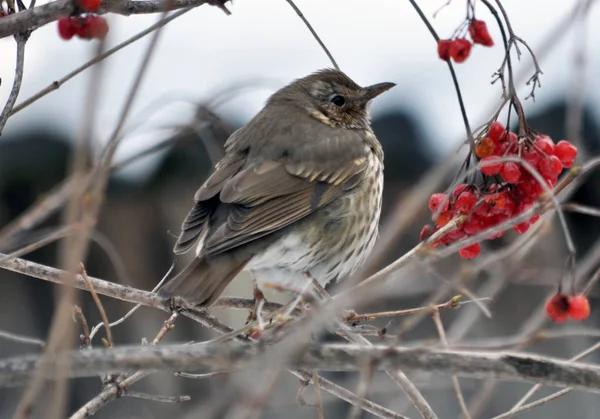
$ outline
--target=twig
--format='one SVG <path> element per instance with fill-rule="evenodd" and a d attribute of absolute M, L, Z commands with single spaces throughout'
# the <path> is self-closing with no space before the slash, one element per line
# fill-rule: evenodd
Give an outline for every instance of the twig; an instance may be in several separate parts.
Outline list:
<path fill-rule="evenodd" d="M 313 384 L 315 395 L 317 415 L 317 419 L 324 419 L 323 405 L 319 383 L 319 376 L 317 370 L 312 371 L 313 380 Z M 357 392 L 358 397 L 364 398 L 364 396 Z"/>
<path fill-rule="evenodd" d="M 78 225 L 72 225 L 70 226 L 62 227 L 46 235 L 30 244 L 16 250 L 4 256 L 0 257 L 0 263 L 7 260 L 25 255 L 48 245 L 55 241 L 65 237 L 71 234 L 78 229 Z"/>
<path fill-rule="evenodd" d="M 357 395 L 342 387 L 322 377 L 319 377 L 319 385 L 322 389 L 335 396 L 347 402 L 352 405 L 360 404 L 364 410 L 380 418 L 393 419 L 410 419 L 402 415 L 392 411 L 369 400 L 361 399 Z M 305 382 L 310 383 L 312 379 L 312 374 L 301 370 L 296 371 L 292 371 L 292 373 Z"/>
<path fill-rule="evenodd" d="M 562 206 L 563 210 L 578 213 L 595 217 L 600 217 L 600 209 L 596 208 L 575 203 L 568 203 L 563 205 Z"/>
<path fill-rule="evenodd" d="M 154 395 L 144 393 L 136 392 L 128 392 L 123 395 L 130 398 L 135 398 L 166 403 L 179 403 L 191 400 L 191 397 L 187 395 L 170 397 L 166 396 Z"/>
<path fill-rule="evenodd" d="M 462 412 L 465 419 L 471 419 L 468 409 L 465 402 L 458 378 L 453 374 L 452 379 L 453 385 L 458 402 Z M 448 348 L 448 344 L 443 324 L 441 320 L 438 307 L 432 310 L 432 317 L 434 321 L 441 342 L 444 348 Z"/>
<path fill-rule="evenodd" d="M 14 79 L 11 91 L 7 101 L 0 115 L 0 136 L 15 104 L 19 94 L 22 82 L 24 69 L 25 51 L 26 43 L 29 37 L 29 32 L 15 34 L 15 38 L 17 46 L 16 59 L 16 66 Z M 10 17 L 5 17 L 2 19 L 9 19 Z"/>
<path fill-rule="evenodd" d="M 373 376 L 373 368 L 372 364 L 368 363 L 361 368 L 360 379 L 357 387 L 356 394 L 362 399 L 366 399 L 371 381 Z M 348 414 L 347 419 L 360 419 L 362 406 L 359 404 L 355 404 L 352 408 Z"/>
<path fill-rule="evenodd" d="M 352 315 L 346 319 L 347 322 L 354 323 L 362 321 L 369 321 L 384 317 L 392 317 L 410 315 L 423 311 L 428 311 L 432 310 L 432 306 L 424 306 L 408 309 L 391 311 L 370 313 L 357 315 Z M 455 309 L 465 304 L 472 303 L 473 300 L 461 301 L 461 295 L 456 295 L 446 302 L 433 306 L 436 309 Z M 490 300 L 487 296 L 479 299 L 479 301 Z"/>
<path fill-rule="evenodd" d="M 45 342 L 40 339 L 29 337 L 24 336 L 5 331 L 0 330 L 0 338 L 20 343 L 29 344 L 39 346 L 43 348 L 45 346 Z"/>
<path fill-rule="evenodd" d="M 202 379 L 211 378 L 215 376 L 226 374 L 229 372 L 223 372 L 219 371 L 215 372 L 199 374 L 192 374 L 184 372 L 180 372 L 178 371 L 173 373 L 176 376 L 184 378 L 193 379 Z"/>
<path fill-rule="evenodd" d="M 83 264 L 81 264 L 80 272 L 97 307 L 104 325 L 105 329 L 108 346 L 110 348 L 114 347 L 114 343 L 111 329 L 109 321 L 103 306 L 95 290 L 93 285 L 88 276 Z"/>
<path fill-rule="evenodd" d="M 447 61 L 447 65 L 450 72 L 455 89 L 466 133 L 472 156 L 475 156 L 475 146 L 473 136 L 465 106 L 460 88 L 453 64 L 449 61 Z M 409 0 L 412 6 L 426 26 L 429 31 L 436 42 L 440 39 L 437 33 L 415 0 Z"/>
<path fill-rule="evenodd" d="M 523 405 L 517 409 L 494 417 L 491 419 L 506 419 L 529 410 L 554 400 L 573 391 L 573 388 L 567 388 L 557 392 L 528 404 Z"/>
<path fill-rule="evenodd" d="M 88 324 L 86 319 L 80 307 L 76 305 L 73 308 L 73 312 L 74 318 L 79 321 L 83 329 L 83 333 L 80 337 L 81 342 L 84 348 L 89 349 L 91 348 L 91 343 L 90 332 Z"/>
<path fill-rule="evenodd" d="M 296 13 L 302 20 L 313 36 L 318 43 L 326 54 L 335 69 L 340 70 L 338 65 L 332 55 L 328 49 L 322 41 L 312 26 L 300 10 L 295 4 L 292 0 L 286 0 L 291 7 L 293 8 Z"/>
<path fill-rule="evenodd" d="M 63 205 L 70 195 L 75 182 L 74 178 L 70 178 L 58 186 L 45 197 L 22 213 L 18 217 L 3 228 L 0 232 L 0 243 L 4 243 L 11 237 L 21 231 L 30 229 L 46 218 Z"/>

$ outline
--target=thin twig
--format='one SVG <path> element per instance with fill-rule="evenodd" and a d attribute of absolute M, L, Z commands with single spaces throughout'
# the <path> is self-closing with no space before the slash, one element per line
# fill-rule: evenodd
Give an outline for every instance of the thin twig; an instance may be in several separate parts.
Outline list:
<path fill-rule="evenodd" d="M 313 36 L 318 43 L 326 54 L 335 69 L 340 70 L 338 65 L 330 52 L 306 18 L 301 11 L 295 4 L 292 0 L 286 0 L 291 7 L 293 8 L 296 13 L 302 20 Z"/>
<path fill-rule="evenodd" d="M 24 336 L 5 331 L 0 330 L 0 338 L 8 340 L 15 342 L 34 345 L 39 346 L 43 348 L 45 346 L 45 342 L 40 339 L 29 337 Z"/>
<path fill-rule="evenodd" d="M 460 383 L 457 377 L 454 374 L 452 377 L 452 381 L 456 396 L 461 410 L 465 419 L 471 419 L 461 388 Z M 439 312 L 439 308 L 433 308 L 432 313 L 432 317 L 439 335 L 442 344 L 444 348 L 448 348 L 448 344 L 444 328 Z"/>
<path fill-rule="evenodd" d="M 93 285 L 88 276 L 83 264 L 81 264 L 80 272 L 82 277 L 86 283 L 89 291 L 97 307 L 104 325 L 105 329 L 108 346 L 110 348 L 114 347 L 114 343 L 111 329 L 109 321 L 103 306 L 95 290 Z"/>
<path fill-rule="evenodd" d="M 29 37 L 29 33 L 21 33 L 15 35 L 16 45 L 17 43 L 16 62 L 16 66 L 14 79 L 11 91 L 7 101 L 0 115 L 0 136 L 15 104 L 19 94 L 23 78 L 25 55 L 25 49 L 26 43 Z M 11 17 L 5 17 L 2 19 L 7 19 Z"/>
<path fill-rule="evenodd" d="M 319 383 L 319 376 L 317 370 L 312 371 L 313 380 L 313 384 L 315 395 L 317 415 L 317 419 L 324 419 L 323 405 Z M 358 396 L 364 398 L 360 393 L 357 393 Z"/>
<path fill-rule="evenodd" d="M 166 403 L 180 403 L 191 400 L 191 397 L 187 395 L 179 396 L 175 396 L 169 397 L 167 396 L 153 395 L 145 393 L 135 392 L 128 392 L 123 395 L 130 398 L 135 398 Z"/>
<path fill-rule="evenodd" d="M 345 320 L 350 323 L 354 323 L 362 321 L 371 321 L 383 317 L 392 317 L 410 315 L 424 311 L 429 311 L 433 308 L 430 306 L 425 306 L 408 309 L 391 311 L 369 313 L 357 315 L 351 315 Z M 461 301 L 461 295 L 456 295 L 446 302 L 433 306 L 436 309 L 456 309 L 465 304 L 472 303 L 472 300 Z M 489 296 L 478 299 L 479 301 L 490 300 Z"/>
<path fill-rule="evenodd" d="M 73 314 L 75 319 L 79 321 L 82 327 L 83 333 L 80 337 L 82 344 L 85 349 L 91 349 L 91 343 L 90 332 L 89 328 L 88 323 L 80 307 L 76 305 L 73 308 Z"/>
<path fill-rule="evenodd" d="M 356 394 L 362 399 L 366 399 L 368 392 L 372 379 L 374 373 L 372 364 L 368 363 L 361 369 L 359 382 L 357 387 Z M 347 419 L 360 419 L 362 412 L 361 413 L 362 406 L 359 404 L 355 404 L 352 408 L 348 414 Z"/>

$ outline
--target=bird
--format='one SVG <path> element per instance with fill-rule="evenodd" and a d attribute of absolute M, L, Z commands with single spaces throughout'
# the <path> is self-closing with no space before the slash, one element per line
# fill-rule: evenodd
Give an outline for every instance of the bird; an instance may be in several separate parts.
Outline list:
<path fill-rule="evenodd" d="M 383 150 L 370 125 L 369 105 L 374 98 L 394 87 L 395 83 L 385 82 L 362 87 L 341 71 L 334 69 L 322 69 L 292 82 L 271 95 L 262 109 L 244 126 L 233 133 L 225 143 L 223 156 L 206 180 L 195 193 L 193 206 L 182 224 L 181 231 L 173 250 L 176 256 L 196 248 L 193 261 L 159 288 L 158 294 L 166 298 L 179 298 L 189 305 L 209 308 L 219 298 L 228 284 L 242 271 L 249 271 L 258 288 L 269 287 L 300 292 L 313 277 L 322 286 L 347 278 L 366 260 L 377 238 L 382 202 L 383 180 Z"/>

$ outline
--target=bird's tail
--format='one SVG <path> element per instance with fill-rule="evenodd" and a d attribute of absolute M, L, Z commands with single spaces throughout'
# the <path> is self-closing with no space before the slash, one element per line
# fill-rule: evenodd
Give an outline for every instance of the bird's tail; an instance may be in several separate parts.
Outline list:
<path fill-rule="evenodd" d="M 219 297 L 227 286 L 233 279 L 244 267 L 248 261 L 246 260 L 240 261 L 226 255 L 222 255 L 208 260 L 206 257 L 196 258 L 179 273 L 167 282 L 156 292 L 164 298 L 180 297 L 188 304 L 207 307 L 213 304 Z"/>

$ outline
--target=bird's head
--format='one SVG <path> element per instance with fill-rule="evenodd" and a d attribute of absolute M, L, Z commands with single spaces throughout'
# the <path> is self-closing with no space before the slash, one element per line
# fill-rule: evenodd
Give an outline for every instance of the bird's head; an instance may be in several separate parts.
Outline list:
<path fill-rule="evenodd" d="M 313 116 L 321 121 L 330 125 L 352 129 L 365 129 L 369 127 L 368 105 L 374 98 L 395 86 L 395 84 L 388 82 L 380 83 L 365 87 L 361 87 L 340 70 L 326 69 L 297 80 L 284 88 L 271 97 L 270 103 L 276 103 L 280 101 L 290 101 L 306 110 Z"/>

